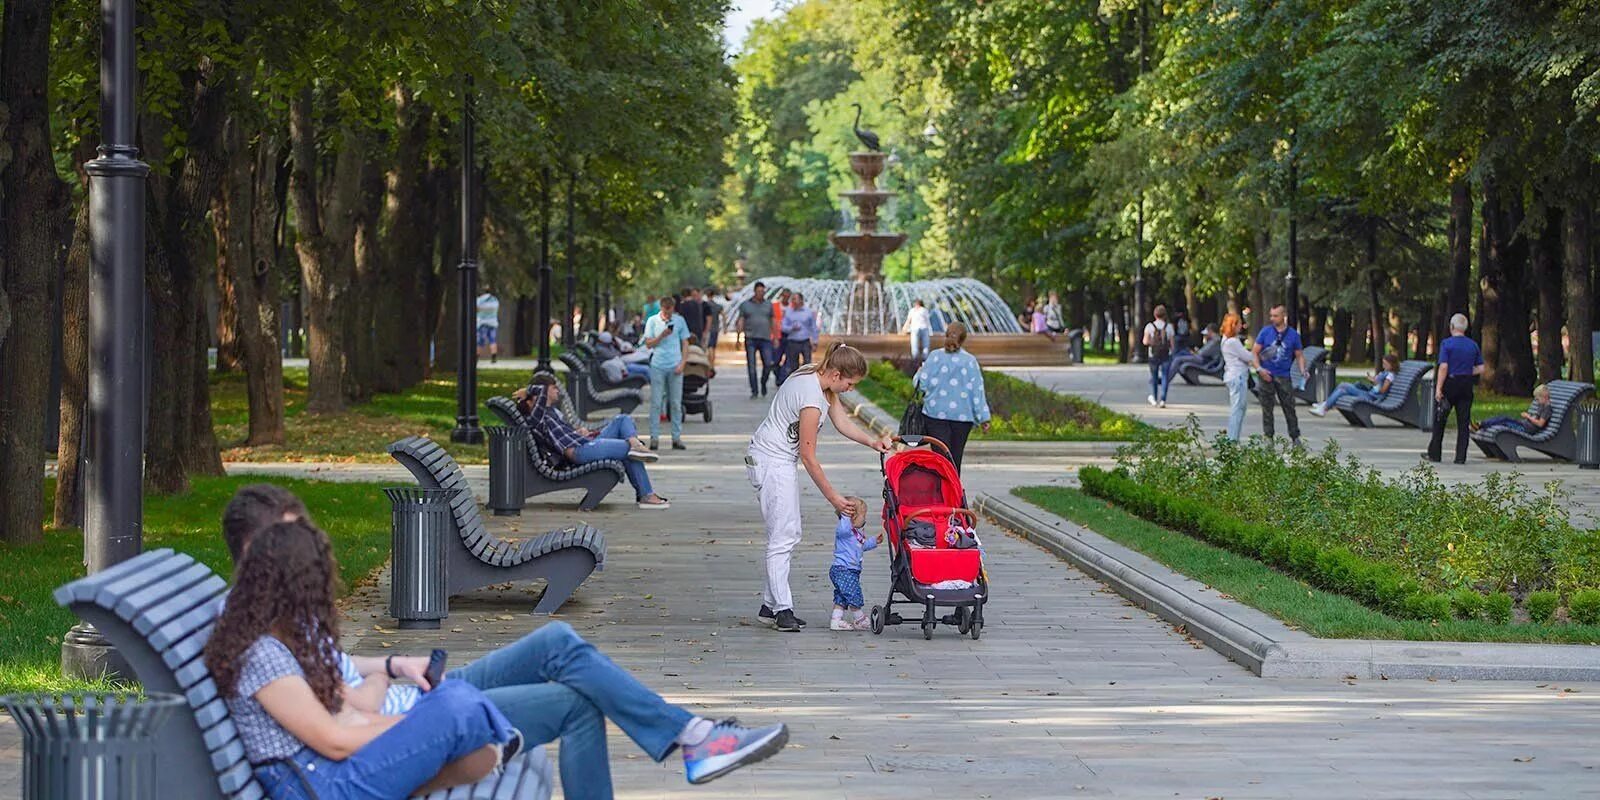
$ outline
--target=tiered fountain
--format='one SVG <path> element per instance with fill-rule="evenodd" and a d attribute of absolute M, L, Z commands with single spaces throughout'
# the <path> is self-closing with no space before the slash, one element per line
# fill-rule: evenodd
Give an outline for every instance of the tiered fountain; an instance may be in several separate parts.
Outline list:
<path fill-rule="evenodd" d="M 921 299 L 930 310 L 936 337 L 947 321 L 962 321 L 973 335 L 966 346 L 986 365 L 1029 365 L 1067 363 L 1066 342 L 1025 333 L 1009 307 L 989 286 L 973 278 L 953 278 L 885 284 L 882 274 L 883 259 L 906 243 L 906 234 L 879 230 L 880 210 L 895 193 L 877 188 L 877 180 L 886 165 L 886 154 L 875 150 L 850 153 L 850 167 L 858 178 L 858 187 L 840 194 L 856 208 L 855 220 L 859 230 L 829 233 L 830 243 L 850 257 L 852 267 L 850 280 L 795 278 L 784 276 L 761 277 L 771 300 L 784 287 L 804 294 L 808 305 L 817 312 L 824 341 L 836 337 L 844 339 L 873 358 L 904 355 L 907 350 L 906 338 L 899 334 L 903 321 L 914 300 Z M 723 329 L 732 332 L 736 323 L 738 305 L 752 295 L 754 281 L 733 294 L 733 302 L 724 310 Z M 723 337 L 732 346 L 734 336 Z"/>

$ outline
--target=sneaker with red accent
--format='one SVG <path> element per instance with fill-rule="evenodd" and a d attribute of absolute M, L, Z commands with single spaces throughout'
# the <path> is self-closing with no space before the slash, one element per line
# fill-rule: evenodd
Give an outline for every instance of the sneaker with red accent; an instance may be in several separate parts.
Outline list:
<path fill-rule="evenodd" d="M 737 769 L 766 759 L 783 749 L 788 740 L 788 732 L 785 724 L 752 729 L 739 725 L 736 720 L 728 719 L 717 723 L 700 743 L 682 746 L 686 778 L 690 784 L 704 784 Z"/>

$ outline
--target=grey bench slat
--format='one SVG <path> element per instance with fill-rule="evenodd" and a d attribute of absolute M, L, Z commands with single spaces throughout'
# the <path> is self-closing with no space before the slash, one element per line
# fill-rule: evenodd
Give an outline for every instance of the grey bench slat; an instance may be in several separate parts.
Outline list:
<path fill-rule="evenodd" d="M 247 762 L 242 761 L 224 770 L 218 774 L 218 782 L 224 793 L 237 797 L 243 796 L 251 787 L 257 793 L 249 796 L 261 797 L 261 790 L 254 778 L 253 770 Z"/>
<path fill-rule="evenodd" d="M 191 558 L 185 556 L 158 560 L 150 563 L 147 568 L 136 574 L 126 575 L 120 579 L 100 586 L 93 596 L 92 601 L 114 612 L 123 620 L 129 617 L 117 608 L 124 598 L 149 586 L 160 586 L 169 576 L 179 573 L 196 562 Z"/>
<path fill-rule="evenodd" d="M 203 730 L 214 726 L 220 721 L 229 717 L 229 713 L 224 702 L 220 697 L 208 703 L 193 709 L 198 726 Z"/>
<path fill-rule="evenodd" d="M 64 606 L 75 601 L 87 602 L 92 601 L 102 587 L 143 571 L 150 564 L 167 558 L 173 555 L 173 550 L 162 548 L 144 552 L 133 558 L 119 563 L 92 575 L 73 581 L 57 588 L 53 593 L 53 598 L 58 605 Z"/>
<path fill-rule="evenodd" d="M 196 564 L 171 579 L 173 588 L 177 588 L 179 578 L 187 580 L 199 577 L 198 582 L 186 585 L 180 592 L 144 609 L 133 622 L 136 629 L 147 636 L 162 624 L 175 618 L 187 611 L 208 602 L 226 589 L 226 583 L 202 564 Z M 140 600 L 150 597 L 155 587 L 144 590 Z"/>
<path fill-rule="evenodd" d="M 191 639 L 198 632 L 204 632 L 208 637 L 210 626 L 220 615 L 225 597 L 225 593 L 219 593 L 213 597 L 196 605 L 188 611 L 169 620 L 147 635 L 151 643 L 157 650 L 167 651 Z M 206 637 L 202 637 L 197 646 L 203 646 Z"/>

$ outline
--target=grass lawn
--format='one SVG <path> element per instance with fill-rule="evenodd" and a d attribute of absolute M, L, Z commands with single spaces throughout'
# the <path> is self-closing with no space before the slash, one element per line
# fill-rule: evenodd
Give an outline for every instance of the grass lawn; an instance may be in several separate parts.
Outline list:
<path fill-rule="evenodd" d="M 0 556 L 7 568 L 0 572 L 0 692 L 59 691 L 85 687 L 65 681 L 59 673 L 61 636 L 77 621 L 74 614 L 56 605 L 50 595 L 57 586 L 84 574 L 81 531 L 71 529 L 46 532 L 43 542 L 20 546 L 0 545 Z M 302 497 L 316 522 L 331 536 L 347 588 L 367 579 L 386 559 L 389 551 L 389 503 L 377 484 L 271 479 Z M 258 476 L 192 479 L 192 490 L 183 496 L 145 496 L 145 548 L 169 547 L 189 553 L 222 575 L 231 574 L 231 562 L 219 531 L 223 506 L 240 485 L 265 480 Z M 53 502 L 54 481 L 46 481 L 46 506 Z"/>
<path fill-rule="evenodd" d="M 1321 638 L 1345 638 L 1456 641 L 1539 642 L 1578 644 L 1600 644 L 1600 626 L 1521 624 L 1499 625 L 1487 622 L 1456 620 L 1433 622 L 1397 619 L 1369 608 L 1349 598 L 1318 589 L 1258 562 L 1143 520 L 1111 504 L 1073 489 L 1057 487 L 1018 487 L 1013 494 L 1051 513 L 1069 519 L 1209 586 L 1220 593 L 1265 612 L 1294 627 Z"/>
<path fill-rule="evenodd" d="M 241 444 L 247 435 L 248 409 L 244 374 L 236 373 L 212 375 L 212 401 L 213 423 L 225 461 L 311 461 L 361 463 L 387 463 L 390 459 L 383 449 L 388 443 L 408 435 L 427 435 L 446 447 L 459 463 L 487 463 L 487 445 L 452 444 L 448 435 L 455 425 L 456 384 L 453 374 L 438 374 L 402 393 L 379 395 L 340 414 L 321 416 L 305 415 L 307 372 L 304 367 L 287 367 L 284 372 L 286 411 L 286 442 L 282 446 L 246 447 Z M 529 375 L 524 369 L 478 369 L 479 414 L 481 425 L 495 424 L 496 418 L 481 404 L 490 397 L 508 394 L 527 383 Z"/>
<path fill-rule="evenodd" d="M 1127 441 L 1154 434 L 1156 429 L 1130 416 L 1113 412 L 1103 406 L 1076 396 L 1058 393 L 1006 374 L 985 370 L 984 375 L 985 389 L 993 417 L 991 429 L 986 433 L 976 427 L 971 435 L 976 439 L 998 441 Z M 911 379 L 885 360 L 872 365 L 868 376 L 857 387 L 873 404 L 898 417 L 913 394 Z"/>

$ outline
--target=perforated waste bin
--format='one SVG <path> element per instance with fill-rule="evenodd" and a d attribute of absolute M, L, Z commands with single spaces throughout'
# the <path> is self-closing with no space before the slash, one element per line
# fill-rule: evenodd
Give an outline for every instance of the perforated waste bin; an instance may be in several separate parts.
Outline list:
<path fill-rule="evenodd" d="M 0 704 L 14 719 L 23 736 L 22 800 L 155 800 L 158 742 L 152 737 L 186 701 L 179 695 L 160 693 L 109 693 L 62 695 L 25 694 L 0 697 Z"/>
<path fill-rule="evenodd" d="M 1069 344 L 1069 355 L 1070 363 L 1077 364 L 1083 363 L 1084 357 L 1084 352 L 1085 330 L 1082 328 L 1072 328 L 1067 333 Z"/>
<path fill-rule="evenodd" d="M 391 487 L 384 490 L 392 505 L 392 555 L 390 612 L 402 629 L 437 629 L 448 614 L 448 600 L 446 592 L 445 537 L 454 535 L 450 504 L 461 490 L 455 489 L 425 489 L 413 487 Z"/>
<path fill-rule="evenodd" d="M 1436 402 L 1434 389 L 1435 377 L 1428 375 L 1417 379 L 1415 390 L 1417 394 L 1418 408 L 1416 423 L 1419 428 L 1424 431 L 1431 431 L 1436 421 Z"/>
<path fill-rule="evenodd" d="M 521 430 L 505 426 L 489 426 L 484 428 L 488 440 L 489 470 L 489 493 L 488 506 L 494 516 L 509 516 L 520 515 L 524 496 L 524 465 L 527 461 L 526 436 Z"/>
<path fill-rule="evenodd" d="M 1581 469 L 1600 469 L 1600 401 L 1589 399 L 1578 404 L 1574 411 L 1576 416 L 1575 425 L 1577 438 L 1576 461 Z"/>
<path fill-rule="evenodd" d="M 1314 366 L 1308 384 L 1313 402 L 1317 404 L 1324 404 L 1331 395 L 1334 388 L 1337 384 L 1336 368 L 1332 363 L 1324 361 Z"/>

